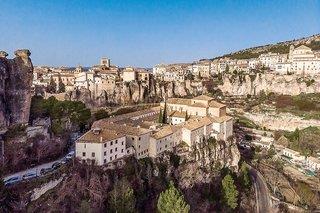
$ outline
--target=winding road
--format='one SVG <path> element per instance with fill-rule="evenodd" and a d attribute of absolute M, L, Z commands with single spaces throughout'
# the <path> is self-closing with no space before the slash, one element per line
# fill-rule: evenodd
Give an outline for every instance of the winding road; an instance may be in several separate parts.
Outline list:
<path fill-rule="evenodd" d="M 268 189 L 266 184 L 262 176 L 257 170 L 250 166 L 249 165 L 250 170 L 250 174 L 253 181 L 254 189 L 255 187 L 256 203 L 256 212 L 259 213 L 270 213 L 274 212 L 274 209 L 272 207 L 271 200 L 270 198 Z"/>

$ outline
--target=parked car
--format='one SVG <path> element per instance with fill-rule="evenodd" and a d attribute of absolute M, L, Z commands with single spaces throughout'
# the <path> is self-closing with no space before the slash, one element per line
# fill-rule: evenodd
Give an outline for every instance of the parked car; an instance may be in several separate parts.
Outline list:
<path fill-rule="evenodd" d="M 56 162 L 52 165 L 52 169 L 59 169 L 57 168 L 61 167 L 61 163 L 60 162 Z"/>
<path fill-rule="evenodd" d="M 31 173 L 24 174 L 22 177 L 23 180 L 26 180 L 31 179 L 37 177 L 37 173 L 35 172 L 29 172 Z"/>
<path fill-rule="evenodd" d="M 21 181 L 21 180 L 19 176 L 15 176 L 10 178 L 5 181 L 4 180 L 4 185 L 7 186 L 14 184 Z"/>
<path fill-rule="evenodd" d="M 53 168 L 49 167 L 51 168 L 43 168 L 40 170 L 40 174 L 43 175 L 45 175 L 53 171 Z"/>
<path fill-rule="evenodd" d="M 66 156 L 67 159 L 72 159 L 74 157 L 75 153 L 76 152 L 73 151 L 69 152 Z"/>

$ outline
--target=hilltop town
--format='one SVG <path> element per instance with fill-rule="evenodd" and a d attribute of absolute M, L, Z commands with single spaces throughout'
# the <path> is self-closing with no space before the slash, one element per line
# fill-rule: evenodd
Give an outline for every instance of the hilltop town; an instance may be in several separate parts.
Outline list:
<path fill-rule="evenodd" d="M 33 66 L 30 57 L 31 53 L 27 50 L 17 50 L 15 59 L 9 59 L 6 52 L 0 51 L 0 69 L 3 75 L 2 82 L 3 99 L 1 103 L 1 155 L 4 183 L 8 189 L 19 191 L 21 204 L 15 210 L 49 211 L 52 207 L 66 211 L 78 211 L 88 207 L 102 211 L 109 208 L 116 212 L 120 202 L 129 197 L 124 212 L 134 208 L 138 211 L 148 210 L 153 213 L 157 208 L 162 192 L 175 185 L 184 194 L 183 201 L 193 211 L 207 212 L 212 210 L 227 211 L 261 212 L 265 209 L 270 212 L 286 210 L 297 211 L 319 209 L 320 147 L 318 143 L 320 130 L 319 113 L 320 66 L 319 35 L 304 39 L 249 49 L 215 58 L 183 63 L 155 65 L 152 69 L 132 67 L 121 67 L 112 64 L 110 58 L 102 57 L 99 64 L 88 67 L 67 67 Z M 225 190 L 231 190 L 231 204 L 226 203 Z"/>

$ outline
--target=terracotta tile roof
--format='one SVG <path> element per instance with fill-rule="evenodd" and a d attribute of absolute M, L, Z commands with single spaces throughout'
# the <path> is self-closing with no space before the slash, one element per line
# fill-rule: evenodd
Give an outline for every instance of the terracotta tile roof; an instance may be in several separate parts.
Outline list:
<path fill-rule="evenodd" d="M 186 117 L 186 112 L 172 111 L 171 113 L 170 111 L 169 117 L 173 117 L 184 118 Z"/>
<path fill-rule="evenodd" d="M 168 125 L 166 126 L 165 126 L 161 128 L 157 131 L 151 135 L 151 137 L 157 140 L 163 138 L 172 134 L 181 129 L 181 127 L 180 126 L 176 126 Z"/>
<path fill-rule="evenodd" d="M 99 129 L 101 130 L 95 129 L 97 130 L 93 129 L 89 131 L 77 140 L 77 143 L 105 143 L 103 142 L 114 140 L 125 136 L 124 134 L 117 132 L 113 130 L 105 129 Z"/>
<path fill-rule="evenodd" d="M 137 136 L 149 133 L 151 132 L 151 130 L 139 127 L 136 127 L 125 124 L 107 123 L 103 123 L 102 126 L 102 128 L 111 130 L 115 130 L 115 131 L 126 135 L 130 135 Z"/>
<path fill-rule="evenodd" d="M 218 108 L 226 107 L 227 106 L 223 104 L 213 100 L 212 99 L 209 103 L 209 107 L 213 107 Z"/>

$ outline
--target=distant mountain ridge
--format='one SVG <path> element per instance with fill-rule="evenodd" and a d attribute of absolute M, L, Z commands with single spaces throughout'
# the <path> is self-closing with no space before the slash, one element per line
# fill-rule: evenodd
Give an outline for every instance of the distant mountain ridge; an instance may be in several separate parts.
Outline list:
<path fill-rule="evenodd" d="M 280 53 L 280 54 L 284 53 L 288 53 L 290 45 L 298 46 L 303 44 L 309 47 L 313 50 L 320 50 L 320 34 L 316 34 L 311 36 L 282 42 L 279 42 L 275 44 L 270 44 L 259 46 L 248 48 L 238 51 L 227 54 L 210 59 L 212 60 L 217 59 L 225 57 L 228 57 L 232 59 L 244 59 L 255 58 L 259 56 L 260 54 L 269 52 Z"/>

